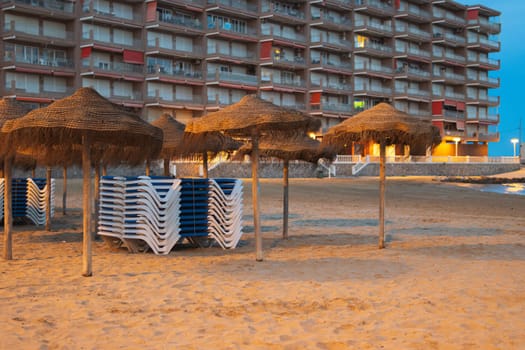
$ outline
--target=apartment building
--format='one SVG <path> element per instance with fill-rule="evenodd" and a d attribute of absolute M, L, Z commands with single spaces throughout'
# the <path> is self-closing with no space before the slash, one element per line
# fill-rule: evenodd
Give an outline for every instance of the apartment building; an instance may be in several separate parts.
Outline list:
<path fill-rule="evenodd" d="M 449 0 L 195 0 L 191 1 L 173 0 L 120 1 L 106 0 L 0 0 L 2 26 L 0 88 L 1 95 L 15 98 L 36 108 L 68 95 L 80 87 L 91 86 L 112 101 L 131 109 L 150 122 L 167 111 L 183 123 L 240 100 L 244 95 L 256 93 L 275 104 L 298 109 L 323 120 L 319 136 L 330 127 L 381 101 L 387 101 L 407 113 L 430 120 L 442 130 L 443 146 L 438 152 L 451 152 L 447 145 L 459 143 L 462 155 L 487 155 L 489 142 L 499 141 L 499 134 L 491 131 L 499 122 L 498 108 L 499 99 L 488 92 L 499 86 L 499 79 L 492 74 L 500 68 L 500 62 L 490 56 L 500 49 L 498 11 L 480 5 L 468 6 Z"/>

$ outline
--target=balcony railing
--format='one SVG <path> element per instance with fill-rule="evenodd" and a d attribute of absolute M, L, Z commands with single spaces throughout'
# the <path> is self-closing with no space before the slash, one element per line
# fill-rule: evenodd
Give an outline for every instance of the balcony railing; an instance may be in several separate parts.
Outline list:
<path fill-rule="evenodd" d="M 418 68 L 414 68 L 409 66 L 401 66 L 403 67 L 399 67 L 395 70 L 395 74 L 401 74 L 414 75 L 419 77 L 426 78 L 430 77 L 430 73 L 428 71 L 424 71 Z"/>
<path fill-rule="evenodd" d="M 467 80 L 471 81 L 476 82 L 484 83 L 493 86 L 499 86 L 500 81 L 499 78 L 496 78 L 484 76 L 479 76 L 475 74 L 467 74 Z"/>
<path fill-rule="evenodd" d="M 334 103 L 322 102 L 319 104 L 310 106 L 311 111 L 321 111 L 334 112 L 348 114 L 352 114 L 352 107 L 350 104 Z"/>
<path fill-rule="evenodd" d="M 402 2 L 399 7 L 398 12 L 403 12 L 427 19 L 430 19 L 432 15 L 429 11 L 424 10 L 417 6 L 416 5 L 408 4 Z"/>
<path fill-rule="evenodd" d="M 226 81 L 240 83 L 240 84 L 257 85 L 258 81 L 258 77 L 254 75 L 244 74 L 245 73 L 224 72 L 218 69 L 214 70 L 209 70 L 207 73 L 207 81 Z"/>
<path fill-rule="evenodd" d="M 388 33 L 392 33 L 392 27 L 389 23 L 389 25 L 385 25 L 377 23 L 367 19 L 363 20 L 359 20 L 355 21 L 355 25 L 354 30 L 359 28 L 361 27 L 374 29 L 380 32 Z"/>
<path fill-rule="evenodd" d="M 424 39 L 428 40 L 431 38 L 431 34 L 429 32 L 421 30 L 421 29 L 408 25 L 404 23 L 396 22 L 395 27 L 396 32 L 399 33 L 411 34 L 421 38 Z"/>
<path fill-rule="evenodd" d="M 229 45 L 225 45 L 220 43 L 216 43 L 215 45 L 207 45 L 208 55 L 218 55 L 231 57 L 236 59 L 249 60 L 255 60 L 255 54 L 249 50 L 247 50 L 244 52 L 238 52 L 239 50 L 232 49 Z M 304 58 L 303 61 L 304 64 Z"/>
<path fill-rule="evenodd" d="M 500 46 L 500 42 L 477 36 L 469 36 L 467 39 L 467 44 L 470 45 L 479 45 L 488 47 L 492 49 L 499 50 Z"/>
<path fill-rule="evenodd" d="M 187 45 L 176 44 L 172 41 L 167 42 L 162 40 L 159 38 L 155 38 L 147 40 L 147 45 L 148 49 L 165 50 L 175 51 L 187 53 L 191 53 L 195 56 L 198 56 L 202 54 L 202 48 L 199 46 L 195 46 L 191 44 Z"/>
<path fill-rule="evenodd" d="M 351 46 L 351 42 L 347 40 L 341 39 L 334 34 L 330 35 L 330 33 L 318 33 L 311 36 L 311 42 L 314 43 L 319 43 L 333 45 L 348 48 Z"/>
<path fill-rule="evenodd" d="M 469 121 L 477 121 L 487 123 L 495 124 L 499 123 L 500 118 L 499 114 L 486 114 L 488 115 L 469 116 L 468 114 L 467 119 Z"/>
<path fill-rule="evenodd" d="M 431 92 L 414 88 L 402 87 L 398 87 L 394 89 L 394 94 L 400 96 L 415 96 L 423 98 L 429 98 Z"/>
<path fill-rule="evenodd" d="M 395 49 L 396 53 L 403 53 L 408 55 L 412 55 L 421 57 L 430 58 L 430 52 L 415 47 L 411 47 L 399 45 L 398 46 L 397 44 Z"/>
<path fill-rule="evenodd" d="M 438 58 L 449 59 L 457 62 L 464 63 L 466 60 L 465 56 L 459 55 L 452 52 L 449 52 L 434 50 L 432 54 L 434 58 Z"/>
<path fill-rule="evenodd" d="M 314 88 L 325 88 L 340 91 L 345 91 L 350 92 L 352 88 L 352 86 L 353 85 L 344 83 L 329 81 L 321 79 L 320 81 L 312 81 L 310 82 L 310 86 Z"/>
<path fill-rule="evenodd" d="M 354 0 L 354 3 L 355 7 L 369 7 L 373 8 L 378 9 L 385 12 L 391 12 L 395 11 L 391 3 L 382 2 L 378 0 Z"/>
<path fill-rule="evenodd" d="M 194 70 L 188 69 L 186 70 L 176 69 L 172 66 L 162 65 L 148 65 L 147 70 L 147 74 L 162 75 L 168 76 L 181 77 L 185 79 L 202 79 L 202 73 L 198 70 Z"/>
<path fill-rule="evenodd" d="M 56 58 L 52 59 L 42 55 L 32 57 L 32 56 L 28 57 L 18 53 L 15 57 L 14 62 L 8 59 L 5 61 L 10 61 L 16 63 L 20 63 L 50 67 L 57 68 L 55 67 L 70 68 L 74 68 L 74 61 L 69 59 Z"/>
<path fill-rule="evenodd" d="M 261 85 L 281 85 L 295 87 L 304 87 L 304 82 L 298 77 L 292 78 L 282 77 L 278 75 L 270 74 L 271 75 L 261 77 Z"/>
<path fill-rule="evenodd" d="M 4 22 L 4 29 L 5 33 L 22 33 L 36 37 L 58 39 L 68 41 L 74 41 L 74 36 L 73 32 L 69 31 L 57 31 L 47 30 L 43 27 L 38 28 L 38 33 L 36 33 L 35 28 L 29 26 L 21 21 L 12 20 Z"/>
<path fill-rule="evenodd" d="M 82 60 L 82 67 L 94 71 L 103 71 L 119 73 L 123 73 L 144 74 L 144 65 L 140 64 L 134 64 L 118 62 L 110 62 L 96 61 L 91 57 Z"/>
<path fill-rule="evenodd" d="M 233 9 L 237 9 L 245 11 L 253 12 L 257 12 L 257 6 L 249 3 L 247 1 L 239 0 L 207 0 L 207 4 L 210 5 L 215 5 L 228 7 Z"/>
<path fill-rule="evenodd" d="M 57 11 L 57 10 L 69 13 L 74 13 L 74 7 L 75 3 L 70 1 L 58 0 L 4 0 L 1 4 L 6 4 L 13 3 L 17 4 L 28 5 L 52 11 Z"/>
<path fill-rule="evenodd" d="M 304 34 L 296 32 L 292 33 L 285 31 L 278 27 L 273 26 L 268 23 L 264 23 L 261 27 L 261 35 L 279 38 L 287 40 L 294 42 L 305 42 L 305 38 Z"/>
<path fill-rule="evenodd" d="M 501 30 L 501 24 L 496 22 L 492 22 L 482 18 L 477 18 L 479 19 L 470 19 L 468 20 L 468 24 L 469 26 L 474 25 L 479 25 L 479 26 L 487 28 L 489 32 L 494 33 L 499 33 Z"/>
<path fill-rule="evenodd" d="M 362 43 L 358 43 L 356 42 L 354 46 L 355 49 L 370 49 L 383 52 L 386 53 L 390 53 L 392 52 L 392 48 L 388 46 L 369 41 Z"/>
<path fill-rule="evenodd" d="M 389 87 L 382 87 L 369 84 L 354 84 L 354 91 L 374 92 L 382 94 L 389 95 L 392 93 L 392 89 Z"/>
<path fill-rule="evenodd" d="M 311 59 L 311 65 L 314 66 L 318 66 L 325 67 L 331 69 L 341 69 L 349 71 L 353 70 L 352 69 L 352 64 L 349 62 L 335 61 L 331 61 L 330 58 L 317 57 Z"/>
<path fill-rule="evenodd" d="M 434 7 L 433 10 L 433 17 L 439 19 L 443 19 L 458 23 L 464 24 L 466 21 L 464 18 L 454 14 L 448 11 L 442 10 L 438 8 Z"/>
<path fill-rule="evenodd" d="M 264 2 L 261 6 L 261 11 L 264 13 L 271 13 L 284 16 L 291 17 L 297 19 L 304 20 L 305 18 L 304 12 L 294 8 L 290 8 L 288 7 L 286 8 L 278 6 L 277 5 L 272 3 Z"/>
<path fill-rule="evenodd" d="M 98 42 L 121 48 L 124 46 L 131 48 L 142 47 L 142 41 L 133 39 L 131 42 L 124 43 L 115 41 L 113 36 L 108 36 L 110 35 L 104 36 L 98 35 L 92 30 L 87 31 L 83 31 L 82 36 L 82 40 L 86 42 Z"/>
<path fill-rule="evenodd" d="M 169 13 L 157 13 L 157 21 L 167 23 L 174 25 L 194 29 L 202 31 L 203 27 L 199 19 L 194 18 L 190 18 L 186 16 L 178 15 L 173 15 Z"/>
<path fill-rule="evenodd" d="M 107 10 L 106 10 L 99 6 L 98 1 L 88 0 L 83 1 L 83 7 L 82 9 L 84 14 L 89 14 L 100 15 L 122 20 L 126 20 L 132 22 L 142 22 L 142 15 L 137 11 L 132 10 L 131 12 L 119 11 L 112 10 L 108 8 Z"/>
<path fill-rule="evenodd" d="M 16 81 L 13 79 L 10 83 L 6 81 L 5 91 L 7 95 L 19 95 L 21 94 L 25 96 L 36 97 L 45 97 L 51 100 L 61 99 L 74 93 L 75 89 L 71 87 L 61 86 L 57 86 L 52 90 L 48 88 L 44 87 L 41 88 L 32 86 L 30 87 L 26 86 L 16 85 Z"/>
<path fill-rule="evenodd" d="M 148 92 L 146 99 L 146 104 L 150 104 L 154 102 L 162 102 L 169 103 L 171 102 L 178 105 L 202 105 L 203 101 L 201 96 L 196 95 L 188 96 L 179 96 L 171 92 L 167 93 L 159 90 L 160 89 L 156 89 Z"/>
<path fill-rule="evenodd" d="M 335 17 L 324 13 L 320 13 L 314 14 L 312 12 L 311 17 L 313 22 L 315 22 L 319 21 L 325 23 L 330 23 L 339 26 L 343 26 L 350 27 L 351 25 L 351 21 L 349 18 L 343 17 Z"/>
<path fill-rule="evenodd" d="M 435 69 L 433 73 L 434 78 L 435 77 L 439 77 L 447 79 L 459 81 L 463 81 L 465 80 L 465 76 L 464 75 L 450 72 L 443 71 L 439 69 Z"/>
<path fill-rule="evenodd" d="M 368 71 L 381 73 L 392 74 L 393 70 L 391 67 L 381 66 L 383 65 L 371 63 L 373 64 L 371 64 L 367 62 L 355 62 L 354 65 L 354 71 Z"/>

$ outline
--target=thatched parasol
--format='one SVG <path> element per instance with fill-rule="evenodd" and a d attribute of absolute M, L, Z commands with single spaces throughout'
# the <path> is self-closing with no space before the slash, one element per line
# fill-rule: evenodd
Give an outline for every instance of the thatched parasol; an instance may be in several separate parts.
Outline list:
<path fill-rule="evenodd" d="M 208 179 L 208 158 L 209 154 L 215 155 L 220 152 L 227 152 L 239 149 L 243 144 L 243 143 L 234 139 L 233 138 L 218 131 L 206 132 L 198 134 L 185 132 L 179 150 L 179 155 L 185 156 L 186 155 L 199 154 L 202 156 L 203 166 L 203 177 Z"/>
<path fill-rule="evenodd" d="M 254 215 L 254 229 L 256 245 L 256 261 L 263 261 L 262 246 L 262 239 L 260 229 L 259 202 L 259 177 L 258 173 L 259 141 L 260 136 L 265 134 L 270 135 L 278 131 L 291 135 L 302 134 L 308 131 L 317 131 L 320 127 L 320 120 L 295 110 L 277 106 L 254 95 L 247 95 L 238 102 L 218 111 L 196 119 L 187 125 L 186 132 L 198 134 L 214 131 L 220 131 L 231 136 L 239 136 L 251 138 L 252 146 L 252 195 Z"/>
<path fill-rule="evenodd" d="M 428 120 L 412 116 L 398 110 L 386 103 L 380 103 L 372 108 L 362 112 L 329 129 L 327 133 L 323 136 L 323 143 L 341 147 L 351 142 L 370 142 L 379 143 L 380 147 L 380 198 L 379 221 L 379 248 L 384 248 L 384 214 L 385 192 L 385 169 L 386 145 L 398 144 L 413 145 L 425 145 L 428 147 L 432 147 L 440 143 L 439 130 Z"/>
<path fill-rule="evenodd" d="M 0 136 L 0 160 L 3 164 L 4 188 L 4 214 L 4 247 L 3 256 L 5 260 L 12 260 L 12 197 L 12 167 L 14 158 L 17 158 L 19 163 L 25 166 L 32 165 L 33 161 L 28 157 L 22 155 L 18 155 L 13 151 L 8 150 L 8 144 L 7 135 L 2 133 Z M 0 127 L 7 121 L 22 117 L 30 110 L 13 99 L 4 98 L 0 100 Z"/>
<path fill-rule="evenodd" d="M 262 137 L 259 144 L 260 154 L 267 157 L 275 157 L 283 160 L 283 239 L 288 239 L 289 203 L 289 164 L 290 160 L 301 160 L 316 164 L 322 158 L 333 160 L 336 155 L 334 147 L 321 147 L 320 142 L 304 134 L 299 134 L 291 137 L 275 137 L 277 138 Z M 252 148 L 249 143 L 239 149 L 237 153 L 237 157 L 243 157 L 248 154 L 251 154 Z"/>
<path fill-rule="evenodd" d="M 71 145 L 82 146 L 83 192 L 83 276 L 92 276 L 91 251 L 91 224 L 90 220 L 91 208 L 91 152 L 95 147 L 103 155 L 103 148 L 109 145 L 113 147 L 131 147 L 133 154 L 126 155 L 127 159 L 144 160 L 150 158 L 155 158 L 161 149 L 162 141 L 162 131 L 143 120 L 139 117 L 110 102 L 91 88 L 81 88 L 72 95 L 63 99 L 56 101 L 46 107 L 33 110 L 22 118 L 6 122 L 1 132 L 9 133 L 10 147 L 30 149 L 36 154 L 42 149 L 63 146 L 65 150 Z M 63 154 L 64 159 L 70 159 L 69 155 Z"/>
<path fill-rule="evenodd" d="M 152 126 L 153 125 L 159 128 L 163 131 L 163 143 L 161 151 L 159 156 L 164 160 L 164 175 L 167 176 L 169 175 L 169 161 L 172 157 L 176 155 L 179 150 L 180 145 L 184 134 L 185 125 L 175 120 L 171 115 L 167 113 L 163 113 L 159 118 L 152 122 Z"/>

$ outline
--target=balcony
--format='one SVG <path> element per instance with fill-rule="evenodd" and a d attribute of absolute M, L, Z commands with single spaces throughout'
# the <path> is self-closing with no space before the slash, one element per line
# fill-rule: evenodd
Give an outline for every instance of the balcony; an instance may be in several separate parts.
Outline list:
<path fill-rule="evenodd" d="M 390 97 L 392 93 L 392 89 L 389 87 L 384 87 L 373 84 L 368 84 L 364 83 L 366 84 L 354 84 L 354 95 L 365 95 L 381 97 Z"/>
<path fill-rule="evenodd" d="M 468 104 L 475 105 L 479 105 L 491 107 L 495 107 L 499 105 L 500 103 L 500 97 L 498 96 L 489 96 L 485 94 L 481 94 L 480 93 L 476 94 L 468 94 L 466 98 L 466 103 Z"/>
<path fill-rule="evenodd" d="M 65 31 L 59 32 L 57 31 L 49 30 L 45 27 L 34 28 L 21 21 L 18 22 L 13 20 L 4 23 L 4 32 L 1 34 L 4 40 L 14 39 L 21 40 L 28 42 L 41 44 L 47 46 L 51 42 L 53 42 L 54 46 L 69 47 L 75 47 L 76 45 L 73 31 Z"/>
<path fill-rule="evenodd" d="M 217 43 L 213 45 L 208 44 L 207 49 L 208 50 L 206 58 L 207 61 L 211 61 L 216 60 L 225 61 L 237 64 L 243 63 L 252 64 L 256 64 L 256 55 L 254 54 L 254 50 L 247 49 L 242 51 L 233 49 L 226 43 Z M 304 59 L 303 62 L 304 65 Z"/>
<path fill-rule="evenodd" d="M 430 56 L 431 58 L 430 52 L 413 46 L 410 46 L 396 45 L 395 52 L 395 56 L 396 58 L 405 57 L 410 59 L 417 60 L 425 62 L 430 62 Z"/>
<path fill-rule="evenodd" d="M 234 86 L 227 85 L 230 87 L 241 88 L 239 89 L 245 88 L 249 90 L 256 90 L 258 82 L 258 77 L 254 75 L 244 74 L 245 73 L 225 72 L 218 69 L 214 70 L 208 70 L 206 78 L 206 84 L 209 85 L 216 84 L 221 85 L 225 85 L 224 83 L 234 84 Z"/>
<path fill-rule="evenodd" d="M 477 67 L 488 70 L 499 70 L 500 68 L 500 60 L 491 59 L 487 57 L 476 55 L 470 55 L 469 53 L 467 63 L 467 67 Z"/>
<path fill-rule="evenodd" d="M 176 109 L 202 110 L 204 109 L 202 96 L 195 95 L 189 96 L 178 96 L 170 91 L 169 93 L 163 92 L 157 89 L 150 91 L 149 90 L 144 102 L 146 107 L 158 106 Z"/>
<path fill-rule="evenodd" d="M 468 132 L 465 137 L 465 141 L 471 141 L 492 142 L 499 142 L 500 138 L 500 136 L 499 132 L 491 133 L 484 133 Z"/>
<path fill-rule="evenodd" d="M 246 27 L 238 28 L 230 23 L 228 22 L 221 23 L 217 22 L 211 22 L 207 24 L 206 34 L 204 34 L 208 37 L 219 37 L 231 39 L 240 41 L 249 42 L 258 42 L 256 29 Z"/>
<path fill-rule="evenodd" d="M 393 32 L 391 24 L 383 25 L 367 19 L 363 20 L 359 20 L 355 21 L 354 28 L 354 33 L 365 34 L 380 36 L 392 36 Z"/>
<path fill-rule="evenodd" d="M 314 26 L 324 28 L 330 30 L 340 31 L 349 30 L 351 26 L 351 20 L 345 16 L 336 17 L 320 12 L 315 14 L 312 12 L 311 17 L 310 26 Z"/>
<path fill-rule="evenodd" d="M 370 41 L 360 43 L 355 43 L 354 48 L 354 53 L 362 53 L 367 54 L 371 56 L 384 57 L 391 57 L 392 53 L 392 47 Z"/>
<path fill-rule="evenodd" d="M 354 11 L 366 13 L 382 17 L 391 17 L 394 13 L 394 8 L 392 4 L 378 0 L 354 0 Z"/>
<path fill-rule="evenodd" d="M 432 61 L 437 62 L 442 62 L 449 63 L 449 64 L 462 66 L 465 64 L 466 60 L 465 56 L 460 55 L 455 53 L 443 50 L 439 51 L 435 49 L 432 55 Z"/>
<path fill-rule="evenodd" d="M 290 70 L 305 69 L 306 67 L 306 62 L 304 57 L 298 56 L 289 57 L 279 56 L 274 55 L 274 56 L 268 59 L 261 59 L 261 65 L 267 66 L 271 66 L 290 69 Z"/>
<path fill-rule="evenodd" d="M 244 0 L 207 0 L 206 10 L 207 12 L 214 11 L 221 11 L 219 12 L 235 16 L 240 16 L 244 18 L 257 18 L 258 9 L 256 5 L 251 4 Z"/>
<path fill-rule="evenodd" d="M 321 57 L 311 58 L 310 69 L 312 71 L 324 71 L 332 73 L 348 75 L 352 73 L 352 65 L 350 61 L 333 61 L 328 58 Z"/>
<path fill-rule="evenodd" d="M 500 85 L 500 79 L 491 77 L 473 74 L 467 74 L 467 85 L 477 85 L 488 88 L 498 88 Z"/>
<path fill-rule="evenodd" d="M 465 75 L 463 74 L 459 74 L 451 72 L 447 72 L 446 70 L 436 69 L 435 69 L 433 73 L 432 81 L 441 81 L 445 83 L 452 84 L 457 84 L 455 85 L 461 84 L 461 85 L 465 84 Z"/>
<path fill-rule="evenodd" d="M 274 26 L 268 23 L 263 23 L 261 26 L 261 31 L 262 39 L 272 39 L 275 41 L 281 41 L 288 44 L 292 46 L 296 46 L 302 48 L 306 47 L 306 42 L 305 35 L 296 31 L 292 32 L 283 30 L 280 27 Z"/>
<path fill-rule="evenodd" d="M 287 92 L 303 92 L 306 90 L 305 83 L 300 77 L 285 77 L 278 74 L 269 74 L 271 75 L 261 77 L 260 89 L 265 90 L 273 90 Z"/>
<path fill-rule="evenodd" d="M 447 46 L 458 47 L 462 47 L 466 45 L 466 41 L 465 37 L 457 35 L 447 32 L 434 32 L 433 34 L 432 41 L 435 43 L 440 43 Z"/>
<path fill-rule="evenodd" d="M 395 78 L 403 78 L 420 81 L 427 80 L 430 78 L 430 73 L 419 68 L 414 68 L 407 65 L 405 66 L 399 67 L 395 70 L 394 74 Z"/>
<path fill-rule="evenodd" d="M 92 57 L 82 59 L 81 76 L 93 75 L 102 76 L 113 78 L 129 80 L 142 80 L 144 75 L 144 65 L 140 64 L 134 64 L 118 62 L 105 62 L 93 59 Z"/>
<path fill-rule="evenodd" d="M 430 41 L 431 37 L 430 33 L 413 26 L 408 25 L 404 23 L 396 22 L 395 25 L 395 32 L 396 30 L 395 37 L 406 37 L 413 40 L 420 41 Z"/>
<path fill-rule="evenodd" d="M 81 20 L 86 20 L 88 19 L 92 22 L 99 22 L 113 25 L 117 24 L 121 26 L 133 28 L 141 28 L 143 17 L 141 12 L 137 11 L 131 6 L 127 7 L 128 11 L 125 11 L 126 7 L 118 8 L 118 11 L 114 8 L 110 9 L 110 7 L 102 8 L 97 1 L 89 0 L 85 0 L 83 3 Z"/>
<path fill-rule="evenodd" d="M 313 4 L 323 2 L 326 7 L 331 8 L 338 10 L 340 9 L 347 10 L 351 10 L 353 7 L 353 0 L 323 0 L 325 1 L 319 0 L 310 0 L 310 4 Z"/>
<path fill-rule="evenodd" d="M 405 99 L 417 101 L 429 102 L 430 98 L 430 92 L 428 91 L 423 90 L 415 88 L 410 88 L 406 86 L 404 87 L 398 87 L 394 89 L 394 93 L 393 94 L 395 99 Z"/>
<path fill-rule="evenodd" d="M 112 51 L 121 52 L 123 47 L 126 47 L 130 49 L 139 48 L 143 45 L 142 41 L 134 39 L 129 42 L 125 43 L 119 40 L 115 40 L 115 37 L 110 35 L 104 36 L 96 34 L 92 30 L 82 32 L 82 39 L 81 46 L 87 46 L 91 45 L 104 50 Z"/>
<path fill-rule="evenodd" d="M 354 64 L 354 74 L 357 75 L 364 74 L 368 75 L 375 76 L 387 79 L 392 79 L 393 70 L 391 67 L 383 66 L 383 65 L 360 61 L 356 61 Z"/>
<path fill-rule="evenodd" d="M 397 13 L 395 14 L 395 18 L 405 19 L 412 22 L 422 23 L 426 23 L 430 22 L 432 18 L 432 14 L 430 12 L 420 8 L 419 6 L 402 2 L 397 10 Z"/>
<path fill-rule="evenodd" d="M 261 18 L 271 18 L 278 22 L 290 24 L 298 25 L 306 23 L 305 18 L 304 11 L 302 11 L 297 8 L 283 8 L 272 3 L 264 2 L 261 6 Z"/>
<path fill-rule="evenodd" d="M 192 85 L 204 85 L 202 74 L 199 70 L 191 69 L 182 70 L 180 69 L 176 69 L 171 65 L 148 65 L 147 69 L 147 73 L 146 80 L 148 81 L 157 80 L 165 82 Z"/>
<path fill-rule="evenodd" d="M 492 40 L 478 36 L 469 36 L 467 39 L 467 47 L 470 49 L 474 48 L 480 50 L 480 51 L 491 52 L 495 52 L 500 51 L 500 42 Z"/>
<path fill-rule="evenodd" d="M 449 11 L 444 10 L 437 7 L 433 7 L 433 23 L 439 23 L 446 26 L 454 28 L 461 28 L 465 26 L 466 22 L 465 18 L 455 14 Z"/>
<path fill-rule="evenodd" d="M 162 40 L 159 38 L 154 38 L 147 41 L 147 50 L 146 55 L 158 54 L 162 54 L 181 57 L 193 58 L 198 59 L 202 59 L 203 57 L 202 47 L 191 44 L 190 45 L 184 44 L 179 44 L 172 41 L 167 42 Z"/>
<path fill-rule="evenodd" d="M 493 124 L 497 124 L 500 122 L 500 118 L 499 114 L 488 114 L 486 115 L 479 115 L 475 116 L 467 115 L 467 119 L 466 122 L 468 123 L 472 123 Z"/>
<path fill-rule="evenodd" d="M 58 18 L 62 20 L 66 19 L 70 20 L 75 18 L 75 2 L 60 0 L 2 0 L 1 5 L 4 11 L 11 10 L 16 10 L 21 12 L 25 12 L 34 16 L 57 19 Z"/>
<path fill-rule="evenodd" d="M 49 103 L 54 101 L 68 96 L 74 93 L 75 89 L 71 87 L 63 86 L 56 86 L 52 89 L 47 88 L 44 86 L 40 87 L 30 86 L 32 87 L 26 86 L 17 85 L 15 79 L 10 82 L 6 82 L 4 90 L 5 94 L 4 97 L 22 97 L 35 99 L 35 101 L 45 103 Z"/>
<path fill-rule="evenodd" d="M 353 112 L 351 104 L 335 103 L 326 102 L 322 102 L 319 104 L 310 106 L 310 113 L 315 116 L 316 115 L 322 115 L 338 117 L 342 115 L 345 116 L 352 116 Z"/>
<path fill-rule="evenodd" d="M 170 13 L 157 13 L 156 21 L 152 22 L 148 22 L 146 28 L 154 28 L 158 26 L 162 29 L 167 29 L 174 32 L 178 32 L 183 33 L 187 35 L 193 36 L 202 35 L 203 31 L 203 27 L 199 19 L 186 16 L 178 15 L 173 15 Z"/>
<path fill-rule="evenodd" d="M 352 89 L 352 85 L 350 84 L 332 81 L 328 79 L 322 79 L 319 81 L 311 81 L 310 84 L 311 89 L 316 90 L 320 90 L 327 91 L 331 90 L 334 93 L 339 94 L 343 92 L 346 94 L 350 93 Z"/>
<path fill-rule="evenodd" d="M 349 52 L 352 45 L 350 41 L 341 39 L 339 37 L 336 33 L 326 33 L 320 32 L 322 33 L 317 33 L 311 36 L 311 43 L 310 48 L 316 48 L 325 49 L 338 52 Z"/>
<path fill-rule="evenodd" d="M 479 28 L 480 32 L 486 33 L 489 34 L 497 34 L 501 32 L 501 24 L 499 23 L 490 21 L 485 18 L 479 18 L 475 19 L 469 19 L 467 24 L 467 28 L 471 29 L 475 29 Z"/>

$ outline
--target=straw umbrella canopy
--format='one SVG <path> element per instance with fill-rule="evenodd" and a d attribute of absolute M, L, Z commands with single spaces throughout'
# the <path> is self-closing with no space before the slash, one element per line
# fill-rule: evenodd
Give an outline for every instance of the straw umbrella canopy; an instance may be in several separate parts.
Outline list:
<path fill-rule="evenodd" d="M 164 160 L 164 175 L 167 176 L 169 175 L 169 161 L 172 157 L 176 155 L 179 149 L 184 133 L 185 125 L 175 120 L 171 115 L 167 113 L 163 113 L 158 119 L 154 120 L 151 124 L 161 129 L 163 133 L 163 142 L 161 151 L 159 157 Z"/>
<path fill-rule="evenodd" d="M 336 155 L 334 147 L 322 147 L 320 142 L 304 134 L 299 134 L 294 136 L 277 138 L 261 137 L 259 144 L 260 155 L 268 157 L 275 157 L 283 160 L 283 239 L 288 239 L 289 203 L 289 164 L 290 160 L 301 160 L 312 163 L 316 163 L 322 158 L 333 160 Z M 247 144 L 239 149 L 237 153 L 238 156 L 243 156 L 251 153 L 252 149 L 251 144 Z"/>
<path fill-rule="evenodd" d="M 329 129 L 323 137 L 323 143 L 341 147 L 351 142 L 372 142 L 380 144 L 380 198 L 379 221 L 379 248 L 384 248 L 384 214 L 385 192 L 385 169 L 386 145 L 400 144 L 411 145 L 425 145 L 428 147 L 432 147 L 438 144 L 441 140 L 439 134 L 439 130 L 428 120 L 412 116 L 398 110 L 386 103 L 379 103 L 379 104 L 350 118 L 339 124 Z"/>
<path fill-rule="evenodd" d="M 37 153 L 42 149 L 56 148 L 65 150 L 80 146 L 82 151 L 83 187 L 83 276 L 92 276 L 91 255 L 91 225 L 90 221 L 91 207 L 91 155 L 93 150 L 103 155 L 103 148 L 109 146 L 114 149 L 118 147 L 129 147 L 131 154 L 126 155 L 126 159 L 143 160 L 156 157 L 162 146 L 162 131 L 143 120 L 138 116 L 128 112 L 103 97 L 92 88 L 81 88 L 72 95 L 63 99 L 56 101 L 46 107 L 33 110 L 21 118 L 9 121 L 4 124 L 2 131 L 9 134 L 10 145 L 13 149 L 22 148 Z M 65 160 L 70 160 L 69 154 L 63 154 Z"/>
<path fill-rule="evenodd" d="M 317 131 L 320 127 L 320 120 L 313 118 L 308 115 L 292 109 L 281 107 L 254 95 L 247 95 L 238 102 L 203 117 L 194 119 L 186 128 L 186 132 L 199 134 L 214 131 L 219 131 L 232 136 L 250 137 L 252 145 L 252 195 L 254 215 L 254 229 L 256 245 L 256 261 L 263 261 L 262 246 L 262 239 L 260 229 L 259 202 L 259 178 L 258 174 L 259 148 L 259 139 L 263 134 L 271 137 L 272 133 L 280 132 L 286 134 L 293 135 L 310 131 Z"/>
<path fill-rule="evenodd" d="M 191 132 L 185 132 L 179 150 L 179 155 L 187 155 L 198 154 L 202 155 L 203 167 L 203 177 L 208 179 L 208 153 L 215 155 L 220 152 L 227 152 L 239 149 L 244 144 L 240 141 L 238 141 L 229 136 L 217 131 L 212 132 L 207 132 L 199 134 L 189 133 Z"/>
<path fill-rule="evenodd" d="M 11 181 L 12 177 L 12 167 L 15 156 L 16 156 L 19 165 L 26 167 L 32 167 L 34 162 L 29 156 L 17 155 L 12 151 L 8 151 L 8 144 L 7 135 L 2 133 L 0 136 L 0 160 L 3 164 L 2 168 L 4 179 L 4 208 L 1 209 L 4 211 L 4 245 L 3 256 L 5 260 L 12 260 L 12 201 L 11 197 L 12 193 L 12 185 Z M 0 100 L 0 128 L 7 121 L 22 117 L 30 110 L 13 99 L 4 98 Z"/>

